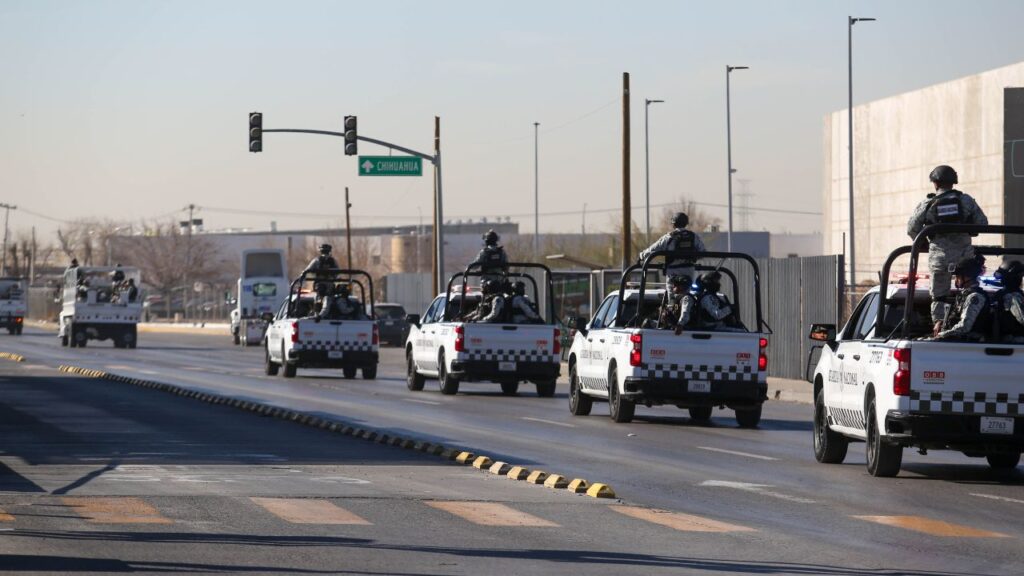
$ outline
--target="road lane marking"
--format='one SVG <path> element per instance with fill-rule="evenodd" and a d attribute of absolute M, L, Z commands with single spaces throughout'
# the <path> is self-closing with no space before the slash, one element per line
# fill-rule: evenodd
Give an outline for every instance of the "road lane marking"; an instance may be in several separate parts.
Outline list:
<path fill-rule="evenodd" d="M 424 404 L 431 405 L 440 405 L 440 402 L 426 400 L 403 398 L 404 401 L 408 402 Z"/>
<path fill-rule="evenodd" d="M 371 525 L 371 523 L 359 516 L 327 500 L 314 499 L 270 498 L 250 497 L 252 501 L 278 517 L 288 522 L 296 524 L 351 525 Z"/>
<path fill-rule="evenodd" d="M 1020 504 L 1024 504 L 1024 500 L 1005 497 L 1001 496 L 985 494 L 977 493 L 971 493 L 969 495 L 983 498 Z"/>
<path fill-rule="evenodd" d="M 743 452 L 711 447 L 701 446 L 696 447 L 703 450 L 723 453 L 740 456 L 769 461 L 777 461 L 777 458 L 754 454 Z"/>
<path fill-rule="evenodd" d="M 775 487 L 770 485 L 739 482 L 712 480 L 701 482 L 701 486 L 730 488 L 754 493 L 794 502 L 806 504 L 810 504 L 817 503 L 813 500 L 809 499 L 776 492 L 767 489 Z"/>
<path fill-rule="evenodd" d="M 711 532 L 715 533 L 756 531 L 755 529 L 743 526 L 731 524 L 693 515 L 662 510 L 620 505 L 613 505 L 611 509 L 624 515 L 685 532 Z"/>
<path fill-rule="evenodd" d="M 853 516 L 854 518 L 885 525 L 892 526 L 936 536 L 948 537 L 999 538 L 1008 538 L 1009 536 L 1005 534 L 983 530 L 918 516 Z"/>
<path fill-rule="evenodd" d="M 445 511 L 478 525 L 489 526 L 544 527 L 558 527 L 559 525 L 544 519 L 514 509 L 500 503 L 446 501 L 427 501 L 426 504 L 437 509 Z"/>
<path fill-rule="evenodd" d="M 156 509 L 139 498 L 129 497 L 84 497 L 80 498 L 66 497 L 61 501 L 72 509 L 80 516 L 92 523 L 135 523 L 158 524 L 171 524 L 171 520 L 162 516 Z"/>
<path fill-rule="evenodd" d="M 0 509 L 0 522 L 12 522 L 15 520 L 14 516 L 10 515 L 1 508 Z"/>
<path fill-rule="evenodd" d="M 537 418 L 527 417 L 521 417 L 521 419 L 529 421 L 548 424 L 562 427 L 575 428 L 576 426 L 572 424 L 554 421 Z"/>

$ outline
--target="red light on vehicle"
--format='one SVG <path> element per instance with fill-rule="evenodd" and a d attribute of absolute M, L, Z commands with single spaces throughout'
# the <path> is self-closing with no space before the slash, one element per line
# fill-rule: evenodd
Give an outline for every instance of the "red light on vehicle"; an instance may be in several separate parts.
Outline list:
<path fill-rule="evenodd" d="M 763 337 L 759 339 L 759 346 L 761 349 L 765 349 L 767 347 L 768 343 L 768 339 Z"/>
<path fill-rule="evenodd" d="M 464 333 L 465 331 L 464 326 L 455 326 L 455 332 L 456 336 L 454 346 L 456 352 L 461 352 L 465 350 L 465 338 Z"/>
<path fill-rule="evenodd" d="M 24 323 L 23 322 L 23 318 L 21 317 L 16 317 L 15 319 L 15 323 L 18 324 Z"/>
<path fill-rule="evenodd" d="M 299 343 L 299 331 L 298 322 L 296 321 L 291 323 L 291 342 L 295 343 Z"/>
<path fill-rule="evenodd" d="M 898 368 L 893 378 L 893 393 L 898 396 L 907 396 L 910 394 L 911 380 L 911 351 L 908 347 L 894 350 L 893 357 L 898 363 Z"/>
<path fill-rule="evenodd" d="M 759 338 L 759 346 L 758 369 L 760 371 L 766 371 L 768 366 L 768 358 L 766 354 L 766 350 L 768 343 L 768 339 L 763 337 Z"/>
<path fill-rule="evenodd" d="M 554 329 L 553 348 L 553 354 L 561 354 L 560 329 L 556 328 Z"/>
<path fill-rule="evenodd" d="M 631 366 L 640 366 L 642 361 L 642 348 L 643 338 L 641 333 L 634 333 L 630 335 L 630 340 L 633 345 L 633 349 L 630 352 L 629 362 Z"/>
<path fill-rule="evenodd" d="M 379 328 L 375 322 L 373 326 L 372 337 L 372 345 L 379 345 Z"/>

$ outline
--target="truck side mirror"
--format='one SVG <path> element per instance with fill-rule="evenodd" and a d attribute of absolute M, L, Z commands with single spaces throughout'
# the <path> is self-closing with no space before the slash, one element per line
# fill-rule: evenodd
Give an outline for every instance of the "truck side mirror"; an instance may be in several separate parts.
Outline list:
<path fill-rule="evenodd" d="M 405 319 L 410 325 L 414 325 L 418 327 L 420 326 L 420 315 L 416 314 L 408 314 Z"/>
<path fill-rule="evenodd" d="M 822 324 L 816 323 L 811 325 L 810 331 L 808 337 L 813 340 L 829 343 L 836 341 L 836 325 L 832 324 Z"/>

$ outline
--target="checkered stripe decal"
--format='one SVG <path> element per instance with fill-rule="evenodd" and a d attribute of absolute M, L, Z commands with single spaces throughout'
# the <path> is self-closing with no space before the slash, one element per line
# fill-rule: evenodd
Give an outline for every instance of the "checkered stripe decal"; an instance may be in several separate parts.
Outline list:
<path fill-rule="evenodd" d="M 342 342 L 330 341 L 313 340 L 301 343 L 301 350 L 318 351 L 352 351 L 369 352 L 373 351 L 373 345 L 368 342 Z"/>
<path fill-rule="evenodd" d="M 1015 416 L 1024 414 L 1020 407 L 1024 404 L 1024 394 L 1012 394 L 1004 393 L 992 394 L 981 392 L 972 393 L 958 392 L 925 392 L 911 391 L 910 410 L 916 412 L 955 414 L 1001 415 Z"/>
<path fill-rule="evenodd" d="M 856 429 L 865 429 L 864 415 L 861 411 L 835 407 L 828 407 L 828 412 L 833 422 L 838 425 Z"/>
<path fill-rule="evenodd" d="M 742 382 L 757 382 L 758 374 L 749 366 L 740 366 L 732 365 L 728 366 L 714 365 L 679 364 L 655 364 L 643 363 L 640 368 L 639 374 L 640 378 L 686 380 L 731 381 Z"/>
<path fill-rule="evenodd" d="M 559 362 L 558 358 L 553 354 L 545 350 L 514 350 L 492 349 L 466 350 L 467 359 L 471 361 L 525 362 Z"/>

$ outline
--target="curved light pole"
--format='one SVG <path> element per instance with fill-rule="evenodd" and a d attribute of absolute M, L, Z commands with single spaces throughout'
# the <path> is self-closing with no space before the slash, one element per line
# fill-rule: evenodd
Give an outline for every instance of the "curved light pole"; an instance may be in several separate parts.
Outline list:
<path fill-rule="evenodd" d="M 728 221 L 727 244 L 727 251 L 732 251 L 733 215 L 733 207 L 732 176 L 735 171 L 732 167 L 731 158 L 731 126 L 730 93 L 730 75 L 732 71 L 750 69 L 746 66 L 734 66 L 726 65 L 726 84 L 727 92 L 726 96 L 727 112 L 727 152 L 728 174 Z"/>
<path fill-rule="evenodd" d="M 649 167 L 649 108 L 651 104 L 664 102 L 664 100 L 652 99 L 645 99 L 645 168 L 646 222 L 646 240 L 649 244 L 651 240 L 650 205 Z"/>
<path fill-rule="evenodd" d="M 855 23 L 863 21 L 875 21 L 875 18 L 857 18 L 850 16 L 848 20 L 848 146 L 849 160 L 848 171 L 849 191 L 848 195 L 849 213 L 850 281 L 851 290 L 856 288 L 855 275 L 855 239 L 854 216 L 854 160 L 853 125 L 852 50 L 852 29 Z"/>
<path fill-rule="evenodd" d="M 539 126 L 539 122 L 534 122 L 535 134 L 535 217 L 534 219 L 535 223 L 533 243 L 533 250 L 535 259 L 539 258 L 539 137 L 538 132 Z"/>

